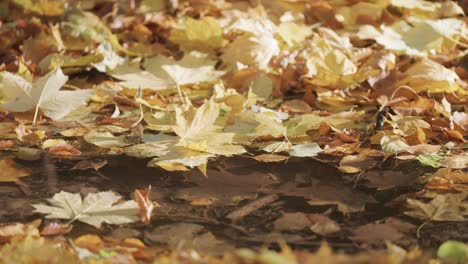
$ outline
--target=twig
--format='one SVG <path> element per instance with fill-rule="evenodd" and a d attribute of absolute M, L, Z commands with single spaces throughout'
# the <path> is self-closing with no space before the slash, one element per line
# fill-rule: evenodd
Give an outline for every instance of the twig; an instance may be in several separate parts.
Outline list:
<path fill-rule="evenodd" d="M 227 218 L 234 222 L 239 220 L 257 210 L 267 205 L 272 203 L 277 200 L 279 196 L 275 194 L 270 194 L 245 205 L 245 206 L 242 207 L 228 214 L 226 217 Z"/>

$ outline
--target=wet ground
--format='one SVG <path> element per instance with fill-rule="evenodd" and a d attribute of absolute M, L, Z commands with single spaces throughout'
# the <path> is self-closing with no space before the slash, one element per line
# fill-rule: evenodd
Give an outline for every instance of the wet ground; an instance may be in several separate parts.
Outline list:
<path fill-rule="evenodd" d="M 277 248 L 279 242 L 285 242 L 293 248 L 316 249 L 324 239 L 334 248 L 348 252 L 354 252 L 364 249 L 385 247 L 385 239 L 405 248 L 417 245 L 426 249 L 433 249 L 448 239 L 468 241 L 468 232 L 459 232 L 468 229 L 468 223 L 428 222 L 419 231 L 419 238 L 417 230 L 422 223 L 404 215 L 404 202 L 407 194 L 422 190 L 417 180 L 425 171 L 414 163 L 394 164 L 390 162 L 378 170 L 365 172 L 352 177 L 344 175 L 334 167 L 323 162 L 328 157 L 320 157 L 322 161 L 311 159 L 292 159 L 285 163 L 261 163 L 248 157 L 225 158 L 209 163 L 206 177 L 196 170 L 182 173 L 172 173 L 156 168 L 146 168 L 146 161 L 122 157 L 103 157 L 76 166 L 79 161 L 59 160 L 44 156 L 40 161 L 22 162 L 23 166 L 34 167 L 34 175 L 23 179 L 21 183 L 0 183 L 0 222 L 24 222 L 42 217 L 33 213 L 31 204 L 41 202 L 61 190 L 85 195 L 90 192 L 113 190 L 129 198 L 135 189 L 152 186 L 151 198 L 162 206 L 155 210 L 150 225 L 133 224 L 119 227 L 107 225 L 100 229 L 76 222 L 71 237 L 89 233 L 121 239 L 131 237 L 139 238 L 149 245 L 158 247 L 162 250 L 194 247 L 204 253 L 216 255 L 236 247 L 259 248 L 265 246 Z M 90 167 L 101 168 L 97 171 Z"/>

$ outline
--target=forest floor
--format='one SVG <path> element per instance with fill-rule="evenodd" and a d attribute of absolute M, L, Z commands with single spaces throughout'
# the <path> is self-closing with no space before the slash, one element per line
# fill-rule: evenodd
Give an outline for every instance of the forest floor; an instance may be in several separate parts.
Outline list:
<path fill-rule="evenodd" d="M 251 1 L 193 0 L 186 1 L 54 0 L 31 1 L 9 0 L 0 4 L 0 263 L 427 263 L 468 263 L 468 67 L 465 1 L 432 2 L 419 0 L 359 1 Z"/>

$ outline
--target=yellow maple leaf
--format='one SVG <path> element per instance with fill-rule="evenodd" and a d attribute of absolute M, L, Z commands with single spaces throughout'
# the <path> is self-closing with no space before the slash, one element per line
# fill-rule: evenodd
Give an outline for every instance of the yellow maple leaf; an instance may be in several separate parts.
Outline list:
<path fill-rule="evenodd" d="M 215 18 L 211 17 L 204 17 L 198 20 L 191 18 L 186 18 L 175 28 L 170 32 L 169 40 L 177 44 L 179 44 L 182 50 L 190 51 L 195 49 L 206 52 L 213 52 L 215 49 L 223 47 L 227 41 L 223 37 L 223 31 Z"/>
<path fill-rule="evenodd" d="M 462 90 L 456 81 L 460 79 L 454 71 L 446 68 L 440 64 L 429 59 L 424 59 L 417 63 L 416 63 L 405 72 L 405 76 L 397 85 L 407 85 L 419 93 L 425 91 L 431 93 L 451 93 Z"/>

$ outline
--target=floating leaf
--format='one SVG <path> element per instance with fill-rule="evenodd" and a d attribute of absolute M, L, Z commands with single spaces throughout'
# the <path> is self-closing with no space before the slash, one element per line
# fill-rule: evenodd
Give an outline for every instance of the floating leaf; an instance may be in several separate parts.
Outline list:
<path fill-rule="evenodd" d="M 33 204 L 36 213 L 46 214 L 46 218 L 53 219 L 67 219 L 70 223 L 74 221 L 80 221 L 99 228 L 103 223 L 112 224 L 122 224 L 135 222 L 139 220 L 138 213 L 139 208 L 137 203 L 132 200 L 119 202 L 122 197 L 111 191 L 96 193 L 89 193 L 83 200 L 79 194 L 75 194 L 62 191 L 56 194 L 51 198 L 47 199 L 50 205 L 40 204 Z"/>

